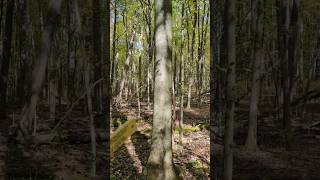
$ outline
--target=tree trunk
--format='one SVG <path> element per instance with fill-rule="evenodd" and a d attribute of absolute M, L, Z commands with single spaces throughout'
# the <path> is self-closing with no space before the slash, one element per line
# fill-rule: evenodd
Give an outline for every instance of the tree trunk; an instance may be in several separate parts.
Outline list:
<path fill-rule="evenodd" d="M 248 134 L 246 140 L 246 146 L 247 150 L 251 151 L 255 151 L 258 149 L 257 140 L 257 122 L 258 108 L 260 92 L 259 87 L 260 89 L 260 78 L 262 63 L 263 57 L 264 59 L 263 52 L 263 21 L 262 23 L 263 17 L 263 0 L 255 0 L 252 11 L 253 14 L 252 19 L 253 23 L 252 24 L 253 28 L 252 29 L 254 35 L 253 50 L 254 65 L 252 67 L 253 76 L 252 77 L 252 82 L 251 97 L 249 115 L 249 123 Z"/>
<path fill-rule="evenodd" d="M 37 103 L 43 82 L 43 81 L 48 60 L 49 53 L 51 46 L 53 38 L 54 33 L 56 28 L 56 24 L 59 16 L 61 3 L 61 0 L 50 0 L 49 5 L 49 10 L 45 27 L 42 37 L 40 55 L 39 53 L 38 59 L 34 67 L 34 70 L 32 76 L 32 80 L 31 97 L 29 101 L 25 106 L 21 116 L 22 118 L 20 122 L 20 129 L 26 140 L 29 140 L 29 133 L 27 129 L 27 123 L 31 121 L 34 114 Z"/>
<path fill-rule="evenodd" d="M 96 139 L 94 120 L 92 112 L 92 102 L 91 93 L 89 80 L 90 82 L 89 74 L 90 70 L 89 72 L 90 66 L 89 68 L 89 64 L 87 61 L 85 68 L 85 76 L 84 74 L 85 83 L 87 94 L 87 104 L 90 121 L 90 128 L 91 146 L 91 151 L 92 155 L 91 160 L 91 177 L 94 178 L 95 178 L 96 174 Z"/>
<path fill-rule="evenodd" d="M 15 4 L 15 0 L 8 0 L 6 10 L 5 29 L 3 42 L 3 46 L 0 64 L 0 119 L 5 118 L 6 114 L 6 104 L 8 80 L 8 73 L 11 56 L 11 48 L 12 44 L 11 42 L 12 38 L 13 26 L 13 17 Z"/>
<path fill-rule="evenodd" d="M 290 15 L 290 1 L 292 0 L 284 0 L 280 2 L 279 2 L 278 7 L 279 5 L 278 18 L 278 22 L 279 34 L 278 39 L 279 53 L 279 57 L 281 61 L 281 71 L 282 69 L 281 79 L 283 104 L 283 126 L 285 130 L 285 137 L 287 144 L 288 145 L 291 138 L 291 117 L 290 102 L 291 94 L 290 85 L 289 64 L 289 37 Z"/>
<path fill-rule="evenodd" d="M 19 8 L 19 18 L 18 22 L 21 27 L 19 33 L 19 46 L 20 52 L 19 50 L 20 64 L 20 69 L 19 76 L 17 84 L 19 100 L 20 103 L 23 104 L 25 103 L 25 94 L 26 96 L 25 90 L 25 86 L 27 70 L 28 56 L 29 58 L 28 47 L 29 43 L 27 35 L 29 27 L 28 24 L 28 6 L 26 1 L 24 0 L 20 0 L 18 8 Z"/>
<path fill-rule="evenodd" d="M 48 76 L 49 82 L 49 107 L 50 119 L 53 123 L 55 119 L 56 105 L 56 80 L 55 82 L 56 77 L 54 71 L 50 70 L 55 68 L 53 60 L 54 60 L 54 58 L 50 58 L 49 66 L 48 70 L 49 78 Z"/>
<path fill-rule="evenodd" d="M 187 104 L 187 108 L 190 109 L 191 107 L 191 100 L 192 86 L 193 81 L 192 77 L 189 77 L 189 81 L 188 85 L 189 83 L 188 89 L 188 93 Z M 192 76 L 191 74 L 190 76 Z"/>
<path fill-rule="evenodd" d="M 172 35 L 171 26 L 171 0 L 159 0 L 155 2 L 156 12 L 156 24 L 158 25 L 155 31 L 155 37 L 156 57 L 154 93 L 154 109 L 153 122 L 152 141 L 151 150 L 147 165 L 147 171 L 146 178 L 152 180 L 171 180 L 176 179 L 172 159 L 172 128 L 171 117 L 172 113 L 171 108 L 171 82 L 172 78 L 171 61 L 172 56 L 171 52 L 172 45 L 171 39 Z"/>
<path fill-rule="evenodd" d="M 128 87 L 129 81 L 127 77 L 129 77 L 131 76 L 128 76 L 129 70 L 130 63 L 134 45 L 136 33 L 137 32 L 133 31 L 130 41 L 128 49 L 127 56 L 125 63 L 124 68 L 122 71 L 122 78 L 120 84 L 120 91 L 118 95 L 117 101 L 121 103 L 123 91 L 125 87 L 125 82 L 127 82 L 127 86 L 125 92 L 126 98 L 127 100 L 128 91 Z"/>
<path fill-rule="evenodd" d="M 234 116 L 236 95 L 235 90 L 236 90 L 235 85 L 236 73 L 235 75 L 236 61 L 236 48 L 235 35 L 236 17 L 235 0 L 226 0 L 226 15 L 225 19 L 226 33 L 226 48 L 228 68 L 227 78 L 226 95 L 226 113 L 224 143 L 224 169 L 223 176 L 224 180 L 232 180 L 233 162 L 233 137 L 234 131 L 233 133 L 234 123 Z"/>
<path fill-rule="evenodd" d="M 113 27 L 112 50 L 112 64 L 111 75 L 111 79 L 110 84 L 112 88 L 114 77 L 116 74 L 114 72 L 116 67 L 117 61 L 116 56 L 116 45 L 117 41 L 116 39 L 117 23 L 117 1 L 114 1 L 114 16 L 115 16 L 114 20 Z M 106 0 L 108 4 L 107 8 L 108 7 L 110 7 L 110 6 L 110 0 Z M 110 8 L 109 9 L 109 11 L 108 13 L 110 17 Z M 108 27 L 109 26 L 110 28 L 110 21 Z M 111 20 L 107 20 L 109 21 Z M 112 96 L 112 93 L 111 94 Z"/>
<path fill-rule="evenodd" d="M 183 125 L 183 116 L 184 98 L 184 62 L 184 55 L 183 51 L 184 43 L 184 30 L 181 30 L 181 42 L 180 49 L 181 47 L 180 66 L 180 74 L 179 72 L 180 78 L 180 110 L 179 127 L 179 140 L 180 144 L 183 144 L 183 129 L 182 131 Z M 184 5 L 182 5 L 182 20 L 183 20 L 185 12 Z M 182 26 L 183 27 L 184 27 L 183 23 Z"/>
<path fill-rule="evenodd" d="M 104 62 L 106 63 L 105 78 L 106 76 L 105 84 L 106 88 L 105 107 L 104 106 L 105 112 L 105 122 L 107 123 L 104 123 L 108 134 L 109 134 L 110 131 L 109 131 L 111 119 L 111 115 L 112 95 L 112 79 L 110 73 L 112 73 L 110 66 L 112 60 L 115 62 L 114 60 L 115 59 L 110 59 L 110 0 L 105 0 L 105 4 L 103 4 L 105 14 L 103 14 L 103 16 L 106 20 L 104 26 L 104 31 L 103 29 L 104 34 L 104 38 L 103 40 L 104 44 L 103 48 Z M 110 153 L 110 143 L 107 143 L 106 151 L 108 156 Z M 106 167 L 106 169 L 110 169 L 110 161 L 107 157 L 108 161 Z M 107 138 L 107 142 L 110 142 L 110 136 L 108 135 Z M 108 171 L 107 177 L 111 176 L 110 175 L 108 170 L 107 173 Z"/>
<path fill-rule="evenodd" d="M 217 8 L 216 9 L 217 4 L 216 0 L 210 0 L 210 30 L 210 162 L 215 162 L 215 150 L 214 141 L 215 137 L 214 132 L 214 126 L 216 118 L 215 119 L 216 115 L 215 107 L 217 106 L 216 101 L 217 85 L 216 87 L 217 79 L 219 78 L 216 77 L 217 73 L 215 66 L 215 56 L 214 51 L 215 53 L 215 48 L 216 40 L 217 39 L 215 35 L 214 30 L 217 30 L 218 28 L 214 29 L 215 24 L 214 24 L 217 19 L 214 13 Z M 214 180 L 217 179 L 216 176 L 216 167 L 217 166 L 213 165 L 210 170 L 210 178 Z"/>

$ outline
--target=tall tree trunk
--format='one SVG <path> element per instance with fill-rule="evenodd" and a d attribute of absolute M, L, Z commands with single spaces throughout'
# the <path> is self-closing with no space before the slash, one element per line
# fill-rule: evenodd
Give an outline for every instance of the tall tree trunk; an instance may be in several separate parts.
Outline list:
<path fill-rule="evenodd" d="M 155 30 L 156 63 L 155 69 L 154 100 L 154 109 L 153 122 L 152 141 L 151 150 L 147 165 L 147 180 L 171 180 L 176 179 L 172 159 L 172 122 L 171 99 L 171 88 L 172 72 L 171 68 L 172 64 L 172 45 L 171 14 L 171 0 L 159 0 L 155 2 L 156 12 L 156 16 L 155 16 L 157 27 Z"/>
<path fill-rule="evenodd" d="M 233 139 L 234 131 L 233 133 L 234 123 L 235 99 L 236 99 L 235 86 L 235 82 L 236 76 L 235 72 L 236 66 L 236 42 L 235 35 L 236 17 L 235 0 L 226 0 L 226 15 L 225 19 L 226 33 L 226 48 L 228 68 L 227 76 L 226 97 L 226 113 L 224 143 L 224 169 L 223 176 L 224 180 L 232 180 L 233 162 Z"/>
<path fill-rule="evenodd" d="M 281 82 L 283 94 L 282 93 L 283 103 L 283 126 L 285 130 L 285 137 L 287 144 L 288 145 L 291 138 L 291 119 L 290 100 L 291 96 L 290 83 L 289 70 L 288 68 L 290 63 L 289 62 L 289 38 L 290 16 L 290 1 L 292 0 L 284 0 L 280 2 L 279 2 L 278 7 L 279 5 L 278 18 L 278 22 L 279 34 L 278 39 L 279 53 L 279 57 L 281 61 Z"/>
<path fill-rule="evenodd" d="M 110 54 L 110 0 L 105 0 L 105 4 L 103 4 L 104 8 L 104 12 L 107 13 L 102 16 L 106 19 L 104 28 L 103 33 L 104 31 L 104 38 L 103 43 L 104 41 L 103 51 L 104 57 L 104 61 L 106 64 L 106 71 L 105 69 L 106 78 L 105 83 L 106 89 L 105 108 L 104 106 L 105 112 L 105 116 L 106 124 L 105 126 L 109 134 L 109 131 L 111 119 L 111 115 L 112 95 L 112 79 L 110 73 L 112 73 L 111 70 L 110 65 L 112 60 L 114 60 L 113 58 L 111 61 Z M 110 153 L 110 145 L 111 144 L 107 143 L 107 149 L 106 147 L 107 155 L 111 154 Z M 105 168 L 110 169 L 110 164 L 109 159 Z M 110 136 L 107 136 L 107 142 L 110 142 Z M 111 176 L 110 175 L 108 170 L 107 173 L 108 171 L 107 177 Z"/>
<path fill-rule="evenodd" d="M 187 104 L 187 108 L 190 109 L 191 107 L 191 97 L 192 93 L 191 95 L 192 91 L 192 86 L 193 82 L 192 75 L 189 75 L 189 80 L 188 85 L 189 83 L 188 88 L 188 93 Z"/>
<path fill-rule="evenodd" d="M 183 125 L 183 117 L 184 99 L 184 63 L 184 55 L 183 51 L 184 43 L 184 30 L 185 29 L 181 30 L 181 42 L 180 49 L 181 47 L 180 66 L 180 74 L 179 72 L 180 78 L 180 110 L 179 127 L 179 141 L 181 145 L 183 142 L 183 129 L 182 131 Z M 184 19 L 185 9 L 183 3 L 182 8 L 182 20 Z M 183 23 L 182 21 L 182 27 L 185 27 Z"/>
<path fill-rule="evenodd" d="M 6 114 L 6 98 L 7 94 L 8 78 L 8 73 L 11 56 L 11 48 L 12 44 L 11 42 L 12 38 L 13 26 L 13 17 L 15 4 L 15 0 L 8 0 L 6 10 L 5 29 L 3 42 L 3 46 L 0 64 L 0 119 L 5 118 Z"/>
<path fill-rule="evenodd" d="M 150 69 L 150 63 L 148 64 L 147 75 L 147 107 L 149 111 L 150 109 L 150 81 L 151 77 L 149 76 L 151 76 Z"/>
<path fill-rule="evenodd" d="M 112 87 L 114 79 L 114 77 L 115 73 L 114 73 L 116 66 L 117 63 L 116 58 L 116 45 L 117 41 L 116 39 L 117 23 L 117 1 L 114 1 L 114 18 L 113 27 L 112 50 L 112 64 L 111 75 L 111 79 L 110 83 L 111 87 Z M 109 0 L 106 0 L 109 2 L 108 6 L 109 7 L 110 7 L 109 3 L 110 4 Z M 110 15 L 110 9 L 109 11 L 109 17 Z M 109 26 L 110 28 L 110 24 L 109 22 Z M 112 96 L 112 93 L 111 94 Z"/>
<path fill-rule="evenodd" d="M 214 131 L 214 122 L 216 119 L 215 113 L 216 101 L 215 96 L 216 98 L 217 89 L 215 83 L 218 83 L 217 79 L 216 75 L 217 75 L 216 69 L 214 65 L 215 65 L 215 48 L 216 38 L 214 31 L 215 21 L 218 19 L 214 16 L 217 14 L 213 13 L 217 9 L 216 7 L 217 3 L 216 0 L 210 0 L 210 12 L 210 63 L 210 162 L 215 162 L 215 157 L 214 159 L 215 154 L 214 139 L 215 138 Z M 216 179 L 216 167 L 217 166 L 213 165 L 210 170 L 210 178 L 214 180 Z"/>
<path fill-rule="evenodd" d="M 96 140 L 95 127 L 93 115 L 92 108 L 92 100 L 91 96 L 90 83 L 89 84 L 90 78 L 89 76 L 90 70 L 89 64 L 90 63 L 86 62 L 84 78 L 85 80 L 85 85 L 87 93 L 87 104 L 89 116 L 90 122 L 89 128 L 90 127 L 91 146 L 91 156 L 92 154 L 91 161 L 91 177 L 94 178 L 95 178 L 96 174 Z"/>
<path fill-rule="evenodd" d="M 28 56 L 29 58 L 28 48 L 27 48 L 29 43 L 27 35 L 29 27 L 28 24 L 28 5 L 26 1 L 24 0 L 20 0 L 18 8 L 19 10 L 19 14 L 18 18 L 19 18 L 18 22 L 21 27 L 19 33 L 19 49 L 20 65 L 20 69 L 19 76 L 17 84 L 18 88 L 18 93 L 20 105 L 25 103 L 25 85 L 27 70 Z"/>
<path fill-rule="evenodd" d="M 3 8 L 4 4 L 4 0 L 1 0 L 0 7 L 1 12 L 0 15 L 0 24 L 2 24 L 3 14 L 3 10 L 4 12 Z M 0 34 L 2 34 L 2 26 L 0 26 Z"/>
<path fill-rule="evenodd" d="M 117 101 L 120 102 L 122 99 L 122 95 L 125 87 L 125 83 L 129 81 L 127 77 L 131 77 L 127 74 L 130 73 L 129 70 L 131 58 L 133 51 L 133 50 L 135 39 L 136 34 L 135 29 L 132 33 L 132 34 L 128 47 L 127 57 L 125 63 L 124 68 L 122 72 L 122 78 L 120 84 L 120 91 L 118 95 Z M 128 94 L 128 89 L 126 89 L 126 97 Z M 128 88 L 128 84 L 127 87 L 125 88 Z"/>
<path fill-rule="evenodd" d="M 92 31 L 93 39 L 93 49 L 94 51 L 93 56 L 95 64 L 94 69 L 94 73 L 95 71 L 94 77 L 95 81 L 101 78 L 101 66 L 102 62 L 101 53 L 101 6 L 100 1 L 102 0 L 94 0 L 92 1 L 93 21 Z M 102 87 L 100 83 L 99 85 L 97 85 L 94 91 L 95 97 L 96 102 L 94 103 L 95 107 L 100 111 L 98 112 L 102 112 L 102 96 L 101 92 Z"/>
<path fill-rule="evenodd" d="M 31 121 L 34 114 L 37 103 L 45 75 L 45 72 L 48 60 L 49 52 L 52 42 L 54 33 L 55 33 L 57 22 L 60 12 L 61 0 L 50 0 L 49 5 L 49 9 L 46 23 L 44 31 L 42 35 L 41 48 L 39 56 L 37 61 L 34 67 L 34 70 L 32 75 L 32 79 L 31 96 L 29 102 L 25 106 L 22 113 L 20 123 L 20 129 L 26 140 L 30 140 L 29 132 L 26 128 L 28 123 Z"/>
<path fill-rule="evenodd" d="M 55 68 L 54 61 L 55 58 L 51 57 L 48 64 L 49 64 L 48 67 L 49 91 L 49 107 L 50 119 L 53 123 L 55 119 L 56 107 L 56 75 L 54 71 L 51 69 L 54 69 Z M 53 56 L 52 54 L 51 56 Z"/>
<path fill-rule="evenodd" d="M 252 19 L 252 24 L 253 28 L 252 29 L 254 37 L 253 48 L 253 54 L 254 62 L 252 68 L 253 75 L 252 78 L 252 82 L 251 97 L 249 115 L 249 123 L 248 134 L 246 140 L 246 146 L 247 150 L 251 151 L 255 151 L 258 149 L 257 140 L 257 123 L 258 107 L 260 92 L 259 87 L 260 89 L 260 78 L 262 63 L 263 57 L 264 59 L 263 52 L 263 6 L 263 0 L 255 0 L 252 11 L 253 14 Z"/>

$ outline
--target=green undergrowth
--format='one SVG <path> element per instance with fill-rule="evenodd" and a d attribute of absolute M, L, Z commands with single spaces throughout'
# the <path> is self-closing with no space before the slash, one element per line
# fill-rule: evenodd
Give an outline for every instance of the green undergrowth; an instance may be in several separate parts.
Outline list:
<path fill-rule="evenodd" d="M 185 165 L 179 167 L 179 177 L 183 177 L 186 176 L 187 172 L 191 173 L 194 176 L 200 178 L 202 178 L 204 172 L 208 173 L 209 171 L 209 166 L 203 163 L 199 160 L 193 160 L 191 161 Z"/>
<path fill-rule="evenodd" d="M 195 126 L 187 125 L 182 125 L 182 128 L 179 127 L 179 126 L 175 128 L 174 132 L 177 134 L 179 134 L 180 130 L 181 132 L 181 129 L 184 135 L 188 135 L 194 132 L 197 132 L 202 130 L 203 129 L 203 125 L 200 124 Z"/>

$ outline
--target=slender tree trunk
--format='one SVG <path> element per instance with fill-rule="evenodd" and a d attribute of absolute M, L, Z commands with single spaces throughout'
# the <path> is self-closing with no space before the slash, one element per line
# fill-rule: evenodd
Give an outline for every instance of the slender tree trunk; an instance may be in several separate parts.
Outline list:
<path fill-rule="evenodd" d="M 56 77 L 54 71 L 50 70 L 53 69 L 54 69 L 55 66 L 52 64 L 54 64 L 53 59 L 55 58 L 50 58 L 49 66 L 48 71 L 49 77 L 49 107 L 50 119 L 53 123 L 55 119 L 56 105 L 56 83 L 55 81 Z"/>
<path fill-rule="evenodd" d="M 117 42 L 116 38 L 117 24 L 117 1 L 114 1 L 114 17 L 115 15 L 113 26 L 113 36 L 112 41 L 113 39 L 112 44 L 112 63 L 111 76 L 111 80 L 110 84 L 112 88 L 114 77 L 115 73 L 114 73 L 116 66 L 117 62 L 116 57 L 116 44 Z M 111 0 L 105 0 L 108 2 L 108 6 L 106 7 L 110 7 L 110 3 L 109 1 Z M 110 15 L 110 9 L 109 11 L 109 17 Z M 109 22 L 109 26 L 110 28 L 110 24 Z"/>
<path fill-rule="evenodd" d="M 215 12 L 217 4 L 216 0 L 210 0 L 210 29 L 210 162 L 215 162 L 215 157 L 214 159 L 215 154 L 215 150 L 214 141 L 215 137 L 214 136 L 214 127 L 215 122 L 213 121 L 218 120 L 214 117 L 216 117 L 215 107 L 217 106 L 216 101 L 217 86 L 214 84 L 218 82 L 217 79 L 218 79 L 216 76 L 217 74 L 215 66 L 215 48 L 216 40 L 217 39 L 214 32 L 215 21 L 217 21 L 216 14 Z M 214 164 L 210 169 L 210 178 L 214 180 L 216 179 L 216 167 Z"/>
<path fill-rule="evenodd" d="M 224 180 L 232 180 L 233 164 L 233 139 L 234 131 L 233 133 L 234 123 L 235 99 L 236 99 L 235 86 L 235 82 L 236 76 L 235 72 L 236 66 L 236 46 L 235 35 L 236 17 L 235 0 L 226 0 L 226 15 L 225 19 L 226 33 L 226 48 L 228 68 L 227 76 L 226 97 L 226 114 L 224 142 L 224 169 L 223 176 Z"/>
<path fill-rule="evenodd" d="M 181 33 L 181 42 L 180 49 L 181 47 L 180 66 L 180 74 L 179 72 L 180 78 L 180 110 L 179 127 L 179 140 L 180 144 L 183 144 L 183 117 L 184 99 L 184 63 L 184 54 L 183 50 L 184 44 L 184 30 L 182 30 Z M 183 3 L 182 8 L 182 20 L 184 19 L 185 9 Z M 184 27 L 184 25 L 182 22 L 182 27 Z"/>
<path fill-rule="evenodd" d="M 263 15 L 263 0 L 255 0 L 252 11 L 253 15 L 252 24 L 253 25 L 252 32 L 254 36 L 253 49 L 253 54 L 254 62 L 252 68 L 253 75 L 252 78 L 252 82 L 251 97 L 249 115 L 249 126 L 248 133 L 246 141 L 246 146 L 247 150 L 251 151 L 255 151 L 258 149 L 257 140 L 257 124 L 258 108 L 260 92 L 259 87 L 260 89 L 260 78 L 262 63 L 263 57 L 264 59 L 263 52 Z"/>
<path fill-rule="evenodd" d="M 101 78 L 102 73 L 101 70 L 102 59 L 101 52 L 101 8 L 100 0 L 94 0 L 92 1 L 93 21 L 92 27 L 93 43 L 93 49 L 94 51 L 93 56 L 95 64 L 94 69 L 94 73 L 95 71 L 94 77 L 95 81 Z M 97 85 L 94 91 L 95 96 L 93 96 L 97 98 L 93 98 L 96 100 L 94 104 L 97 109 L 101 112 L 102 112 L 102 96 L 101 92 L 102 87 L 100 83 L 99 85 Z"/>
<path fill-rule="evenodd" d="M 11 55 L 11 48 L 12 44 L 11 39 L 12 41 L 13 23 L 13 17 L 15 4 L 15 0 L 8 0 L 6 10 L 5 29 L 3 42 L 3 46 L 0 64 L 0 119 L 5 117 L 6 115 L 6 106 L 7 96 L 8 76 L 8 72 L 10 63 Z"/>
<path fill-rule="evenodd" d="M 92 102 L 90 86 L 89 80 L 90 82 L 89 73 L 89 64 L 87 61 L 85 68 L 85 75 L 84 80 L 85 78 L 85 83 L 87 94 L 87 104 L 90 121 L 90 128 L 91 146 L 91 151 L 92 155 L 91 160 L 91 177 L 94 178 L 95 178 L 96 174 L 96 138 L 94 120 L 92 110 Z"/>
<path fill-rule="evenodd" d="M 150 77 L 151 79 L 150 75 L 151 77 L 150 73 L 151 75 L 150 71 L 150 67 L 149 66 L 151 65 L 148 65 L 147 76 L 147 107 L 149 111 L 150 109 Z"/>
<path fill-rule="evenodd" d="M 137 32 L 133 31 L 130 41 L 128 49 L 127 57 L 125 63 L 124 68 L 122 72 L 122 78 L 120 84 L 120 91 L 118 95 L 118 101 L 119 103 L 122 99 L 122 97 L 123 91 L 125 87 L 125 83 L 127 82 L 127 86 L 125 90 L 126 99 L 127 99 L 128 91 L 129 80 L 126 78 L 131 76 L 128 76 L 129 70 L 130 63 L 134 45 L 136 33 Z"/>
<path fill-rule="evenodd" d="M 104 28 L 103 32 L 105 33 L 103 43 L 104 41 L 103 55 L 104 53 L 104 61 L 106 64 L 106 71 L 105 69 L 106 79 L 105 83 L 106 87 L 106 90 L 105 107 L 104 106 L 105 112 L 105 117 L 106 123 L 104 123 L 107 131 L 110 132 L 109 127 L 110 129 L 111 119 L 111 112 L 112 98 L 113 88 L 112 90 L 113 77 L 111 77 L 110 73 L 114 74 L 113 73 L 112 69 L 110 68 L 111 62 L 113 59 L 113 67 L 115 63 L 115 58 L 111 59 L 110 58 L 110 0 L 105 0 L 105 4 L 103 4 L 104 8 L 103 8 L 106 13 L 103 17 L 106 19 Z M 106 151 L 108 156 L 110 153 L 110 143 L 107 143 Z M 108 161 L 106 167 L 106 169 L 110 169 L 110 161 L 107 157 Z M 110 171 L 107 171 L 106 177 L 110 177 Z M 110 136 L 107 136 L 107 142 L 110 142 Z M 116 31 L 116 27 L 115 29 L 114 34 Z"/>
<path fill-rule="evenodd" d="M 3 8 L 4 4 L 4 0 L 1 0 L 0 7 L 1 12 L 0 15 L 0 24 L 2 24 L 3 14 L 3 10 L 4 12 Z M 2 34 L 2 26 L 0 26 L 0 34 Z"/>
<path fill-rule="evenodd" d="M 291 119 L 290 100 L 291 96 L 290 83 L 290 76 L 289 69 L 288 69 L 290 65 L 289 60 L 289 38 L 290 16 L 290 1 L 292 0 L 284 0 L 280 2 L 278 2 L 278 8 L 279 6 L 278 17 L 278 21 L 279 35 L 278 39 L 279 53 L 279 57 L 281 60 L 281 79 L 283 104 L 283 126 L 285 130 L 285 137 L 287 144 L 288 145 L 291 138 Z"/>
<path fill-rule="evenodd" d="M 176 67 L 177 59 L 176 54 L 174 51 L 174 56 L 172 57 L 173 61 L 173 68 L 172 85 L 172 114 L 173 112 L 172 116 L 172 119 L 173 129 L 175 128 L 176 116 Z"/>
<path fill-rule="evenodd" d="M 192 77 L 189 77 L 188 93 L 187 104 L 187 109 L 190 109 L 191 107 L 191 99 L 192 87 L 193 81 Z"/>
<path fill-rule="evenodd" d="M 49 5 L 48 19 L 47 19 L 44 31 L 42 36 L 41 47 L 40 53 L 38 57 L 38 61 L 36 62 L 32 76 L 32 80 L 31 97 L 29 101 L 25 106 L 21 116 L 22 118 L 20 122 L 20 129 L 26 140 L 29 140 L 29 133 L 27 129 L 26 123 L 30 122 L 34 114 L 36 106 L 44 79 L 45 73 L 46 68 L 48 60 L 49 52 L 53 38 L 54 32 L 55 34 L 56 25 L 60 12 L 61 0 L 50 0 Z"/>
<path fill-rule="evenodd" d="M 183 142 L 183 129 L 182 131 L 183 125 L 183 116 L 184 100 L 184 90 L 183 92 L 184 84 L 184 57 L 182 53 L 181 57 L 180 66 L 180 110 L 179 127 L 179 141 L 181 145 Z"/>
<path fill-rule="evenodd" d="M 29 27 L 28 24 L 28 6 L 26 1 L 24 0 L 20 0 L 18 8 L 19 10 L 19 26 L 21 26 L 19 33 L 19 49 L 20 65 L 20 69 L 19 76 L 17 84 L 18 88 L 18 93 L 20 105 L 25 103 L 25 85 L 27 70 L 27 66 L 29 54 L 28 52 L 29 48 L 27 48 L 29 43 L 27 35 Z"/>
<path fill-rule="evenodd" d="M 134 63 L 133 68 L 134 74 L 136 74 L 135 83 L 134 83 L 136 91 L 137 98 L 138 112 L 138 117 L 140 117 L 141 113 L 140 97 L 140 87 L 139 78 L 140 80 L 139 76 L 140 78 L 139 73 L 140 75 L 139 69 L 137 73 L 136 70 L 137 72 L 136 67 Z M 139 64 L 142 64 L 140 63 L 141 61 L 141 55 L 139 58 Z"/>

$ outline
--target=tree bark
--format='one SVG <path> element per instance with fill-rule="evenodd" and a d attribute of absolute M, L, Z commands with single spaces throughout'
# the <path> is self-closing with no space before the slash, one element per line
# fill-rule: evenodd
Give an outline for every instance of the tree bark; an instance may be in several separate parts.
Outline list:
<path fill-rule="evenodd" d="M 172 45 L 171 14 L 171 0 L 159 0 L 155 1 L 156 13 L 155 17 L 156 21 L 155 37 L 156 57 L 154 93 L 154 111 L 153 120 L 152 141 L 151 150 L 147 165 L 147 171 L 146 178 L 152 180 L 171 180 L 176 179 L 176 177 L 173 166 L 172 157 L 172 123 L 171 98 L 172 72 L 171 68 L 172 64 Z"/>
<path fill-rule="evenodd" d="M 101 0 L 93 0 L 92 3 L 93 19 L 92 30 L 93 42 L 93 46 L 94 54 L 93 52 L 94 64 L 94 79 L 96 80 L 100 79 L 102 74 L 101 69 L 102 61 L 101 50 L 102 52 L 101 46 L 102 48 L 101 41 L 101 4 Z M 93 99 L 95 100 L 94 105 L 99 111 L 100 112 L 102 112 L 102 87 L 100 83 L 95 89 L 94 92 L 95 97 L 97 97 Z"/>
<path fill-rule="evenodd" d="M 252 11 L 253 14 L 252 19 L 252 26 L 253 24 L 252 32 L 254 36 L 253 49 L 253 54 L 254 62 L 252 68 L 253 75 L 252 78 L 252 84 L 251 95 L 249 115 L 249 123 L 248 134 L 246 140 L 246 146 L 247 150 L 251 151 L 255 151 L 258 149 L 257 140 L 257 124 L 258 108 L 260 92 L 259 87 L 260 89 L 260 77 L 263 58 L 264 58 L 263 53 L 263 21 L 262 23 L 263 17 L 263 0 L 255 0 Z"/>
<path fill-rule="evenodd" d="M 19 18 L 18 22 L 21 27 L 19 33 L 19 47 L 20 67 L 19 78 L 17 83 L 18 89 L 19 103 L 24 104 L 26 99 L 25 98 L 26 93 L 25 92 L 25 87 L 27 70 L 27 66 L 29 54 L 28 50 L 30 49 L 28 47 L 29 43 L 27 35 L 29 27 L 28 24 L 28 5 L 26 1 L 24 0 L 20 0 L 18 8 L 19 10 Z"/>
<path fill-rule="evenodd" d="M 278 12 L 278 24 L 279 32 L 278 39 L 279 53 L 279 57 L 281 61 L 281 78 L 283 105 L 283 127 L 285 131 L 285 137 L 287 144 L 288 145 L 291 138 L 291 111 L 290 106 L 291 96 L 289 70 L 288 68 L 290 63 L 289 62 L 289 38 L 290 16 L 290 1 L 292 0 L 284 0 L 280 2 L 278 2 L 279 11 Z"/>
<path fill-rule="evenodd" d="M 236 66 L 236 42 L 235 35 L 236 17 L 235 0 L 226 0 L 226 15 L 225 20 L 226 32 L 226 48 L 228 68 L 227 76 L 226 95 L 226 113 L 224 143 L 224 169 L 223 176 L 224 180 L 232 180 L 233 164 L 233 139 L 234 131 L 233 133 L 234 123 L 234 116 L 236 95 L 235 90 L 235 82 L 236 76 L 235 72 Z"/>
<path fill-rule="evenodd" d="M 15 0 L 8 0 L 6 10 L 5 29 L 3 42 L 3 46 L 0 64 L 0 119 L 5 118 L 6 114 L 6 101 L 8 81 L 8 73 L 11 56 L 11 48 L 12 44 L 11 39 L 12 41 L 13 23 L 13 17 L 15 4 Z"/>
<path fill-rule="evenodd" d="M 104 34 L 104 38 L 103 42 L 104 42 L 103 50 L 104 60 L 106 64 L 105 77 L 106 77 L 105 84 L 106 88 L 105 107 L 104 106 L 105 112 L 105 119 L 106 123 L 104 123 L 107 131 L 107 135 L 110 132 L 109 127 L 110 129 L 111 115 L 112 95 L 112 79 L 110 73 L 112 73 L 110 66 L 112 60 L 114 60 L 115 59 L 110 59 L 110 0 L 105 0 L 104 8 L 105 16 L 102 16 L 106 19 L 104 28 L 103 32 L 105 32 Z M 110 143 L 107 143 L 107 149 L 106 147 L 107 155 L 111 154 L 110 153 Z M 110 169 L 110 165 L 109 158 L 107 164 L 107 169 Z M 107 136 L 107 142 L 110 142 L 110 136 Z M 111 176 L 110 175 L 108 170 L 107 173 L 108 171 L 107 177 Z"/>
<path fill-rule="evenodd" d="M 87 104 L 89 116 L 90 122 L 89 126 L 90 128 L 91 146 L 91 151 L 92 155 L 91 160 L 91 177 L 94 178 L 95 178 L 96 174 L 96 138 L 95 127 L 92 109 L 92 102 L 90 85 L 89 81 L 90 81 L 89 75 L 90 69 L 89 64 L 87 61 L 85 68 L 85 72 L 84 77 L 85 81 L 85 85 L 87 93 Z"/>

